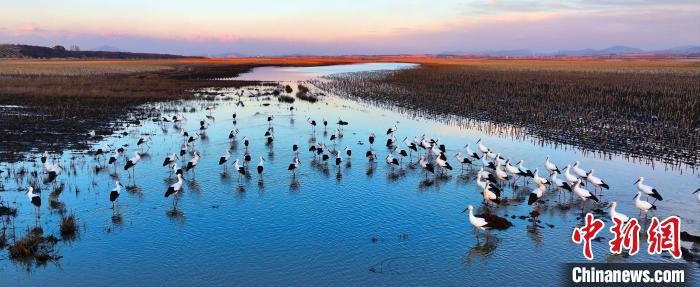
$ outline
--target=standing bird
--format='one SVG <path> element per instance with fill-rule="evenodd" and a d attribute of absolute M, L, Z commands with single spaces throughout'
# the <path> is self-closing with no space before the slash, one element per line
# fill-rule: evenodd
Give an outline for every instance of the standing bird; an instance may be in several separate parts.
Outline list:
<path fill-rule="evenodd" d="M 315 128 L 317 124 L 316 121 L 311 119 L 312 118 L 307 118 L 307 122 L 311 125 L 312 129 L 312 133 L 316 134 L 315 133 Z"/>
<path fill-rule="evenodd" d="M 187 172 L 194 169 L 197 165 L 200 158 L 199 152 L 195 150 L 193 158 L 188 162 L 186 167 L 185 170 Z"/>
<path fill-rule="evenodd" d="M 403 138 L 403 142 L 406 146 L 408 148 L 409 154 L 409 159 L 412 163 L 412 152 L 417 152 L 418 150 L 417 144 L 414 142 L 410 142 L 408 141 L 408 137 Z"/>
<path fill-rule="evenodd" d="M 120 195 L 121 191 L 121 187 L 122 187 L 119 181 L 117 181 L 119 180 L 115 181 L 115 188 L 111 190 L 110 195 L 110 201 L 112 204 L 112 210 L 113 208 L 114 210 L 116 201 Z"/>
<path fill-rule="evenodd" d="M 586 180 L 596 186 L 596 188 L 605 189 L 609 189 L 609 186 L 601 179 L 593 175 L 594 171 L 592 168 L 591 170 L 587 173 Z"/>
<path fill-rule="evenodd" d="M 482 139 L 479 139 L 477 142 L 477 147 L 482 153 L 483 154 L 487 154 L 490 150 L 489 148 L 485 146 L 482 142 Z"/>
<path fill-rule="evenodd" d="M 570 165 L 566 165 L 564 169 L 564 171 L 563 175 L 565 179 L 569 184 L 573 186 L 578 180 L 578 178 L 570 173 Z"/>
<path fill-rule="evenodd" d="M 134 168 L 137 163 L 141 160 L 141 157 L 139 151 L 135 151 L 134 156 L 127 161 L 123 169 L 128 171 L 130 168 L 132 172 L 132 174 L 135 173 Z"/>
<path fill-rule="evenodd" d="M 370 148 L 372 146 L 375 140 L 375 135 L 372 131 L 369 136 L 368 140 L 370 144 Z"/>
<path fill-rule="evenodd" d="M 301 164 L 298 159 L 298 157 L 295 157 L 293 161 L 288 167 L 288 171 L 292 171 L 293 175 L 294 177 L 296 172 L 296 171 Z"/>
<path fill-rule="evenodd" d="M 348 158 L 351 157 L 352 151 L 349 146 L 346 145 L 345 150 L 346 154 Z"/>
<path fill-rule="evenodd" d="M 426 156 L 421 155 L 418 162 L 422 169 L 424 170 L 425 175 L 426 179 L 427 177 L 428 172 L 433 173 L 435 172 L 434 167 L 431 163 L 426 162 L 425 157 Z"/>
<path fill-rule="evenodd" d="M 271 126 L 271 123 L 274 117 L 275 116 L 271 115 L 267 117 L 268 125 Z"/>
<path fill-rule="evenodd" d="M 170 155 L 166 157 L 165 158 L 163 162 L 162 166 L 167 166 L 173 164 L 177 160 L 179 159 L 177 155 L 173 153 L 173 154 Z"/>
<path fill-rule="evenodd" d="M 145 145 L 150 147 L 148 143 L 149 143 L 150 139 L 150 136 L 144 136 L 146 137 L 141 137 L 137 142 L 137 146 L 139 149 L 142 145 L 146 144 Z"/>
<path fill-rule="evenodd" d="M 248 137 L 246 136 L 243 138 L 243 142 L 246 150 L 247 150 L 250 142 L 249 141 Z"/>
<path fill-rule="evenodd" d="M 47 161 L 49 157 L 49 155 L 48 151 L 44 151 L 43 155 L 41 157 L 41 162 L 42 164 L 47 162 Z"/>
<path fill-rule="evenodd" d="M 173 209 L 176 210 L 177 208 L 177 204 L 179 196 L 179 192 L 181 191 L 182 185 L 183 184 L 182 175 L 178 174 L 177 177 L 178 181 L 171 185 L 169 187 L 167 190 L 164 195 L 166 198 L 173 194 Z"/>
<path fill-rule="evenodd" d="M 464 170 L 464 166 L 465 164 L 469 164 L 471 168 L 472 161 L 470 159 L 462 157 L 462 156 L 461 152 L 456 152 L 458 153 L 454 156 L 461 165 L 462 172 Z"/>
<path fill-rule="evenodd" d="M 583 169 L 579 167 L 580 163 L 579 161 L 575 161 L 575 162 L 571 169 L 579 178 L 586 178 L 587 174 Z"/>
<path fill-rule="evenodd" d="M 404 157 L 408 156 L 408 153 L 404 150 L 400 149 L 399 145 L 398 147 L 397 145 L 394 150 L 399 156 L 399 162 L 401 166 L 402 162 L 402 161 Z"/>
<path fill-rule="evenodd" d="M 338 168 L 339 167 L 342 161 L 342 156 L 340 151 L 337 151 L 336 154 L 335 164 Z"/>
<path fill-rule="evenodd" d="M 187 152 L 188 148 L 189 147 L 187 142 L 184 142 L 181 146 L 180 152 L 180 156 L 184 156 Z"/>
<path fill-rule="evenodd" d="M 484 189 L 483 187 L 481 193 L 484 199 L 484 203 L 485 201 L 487 205 L 487 207 L 489 202 L 493 202 L 498 205 L 499 203 L 500 205 L 500 189 L 494 189 L 492 190 L 488 185 L 484 185 Z"/>
<path fill-rule="evenodd" d="M 472 150 L 471 149 L 469 144 L 467 144 L 466 146 L 465 144 L 466 153 L 468 156 L 472 158 L 477 160 L 481 158 L 480 157 L 477 153 Z"/>
<path fill-rule="evenodd" d="M 547 179 L 540 177 L 538 173 L 538 169 L 535 169 L 533 173 L 533 182 L 534 182 L 539 185 L 539 184 L 544 185 L 549 185 L 550 183 Z"/>
<path fill-rule="evenodd" d="M 392 156 L 392 153 L 388 153 L 386 158 L 386 162 L 390 165 L 392 166 L 392 171 L 393 169 L 393 165 L 400 166 L 400 164 L 398 160 Z"/>
<path fill-rule="evenodd" d="M 371 163 L 375 161 L 377 157 L 376 153 L 374 151 L 370 150 L 368 150 L 365 155 L 368 160 L 369 163 Z"/>
<path fill-rule="evenodd" d="M 538 183 L 537 184 L 537 188 L 532 190 L 529 196 L 528 201 L 528 205 L 531 205 L 539 200 L 543 195 L 546 190 L 546 186 L 544 184 Z"/>
<path fill-rule="evenodd" d="M 259 158 L 259 163 L 257 167 L 257 172 L 259 176 L 261 176 L 263 172 L 264 168 L 264 159 L 261 155 Z"/>
<path fill-rule="evenodd" d="M 40 218 L 40 214 L 39 209 L 41 205 L 41 199 L 39 195 L 33 193 L 34 188 L 30 186 L 29 185 L 27 192 L 27 194 L 28 198 L 32 205 L 36 206 L 35 207 L 36 218 Z"/>
<path fill-rule="evenodd" d="M 245 176 L 246 174 L 246 170 L 244 166 L 240 166 L 239 161 L 239 159 L 236 159 L 233 164 L 234 167 L 237 171 L 239 175 L 238 178 L 240 182 L 240 180 L 241 176 Z"/>
<path fill-rule="evenodd" d="M 648 196 L 655 198 L 655 202 L 657 200 L 663 201 L 662 197 L 656 189 L 650 186 L 644 184 L 644 177 L 639 177 L 637 181 L 635 183 L 637 187 L 638 191 L 645 193 Z"/>
<path fill-rule="evenodd" d="M 467 210 L 470 212 L 469 213 L 469 223 L 475 227 L 477 232 L 477 239 L 479 236 L 479 230 L 483 230 L 485 231 L 491 229 L 492 227 L 485 219 L 481 217 L 477 217 L 473 215 L 473 207 L 472 205 L 468 205 L 467 209 L 466 208 L 463 212 Z"/>
<path fill-rule="evenodd" d="M 617 203 L 614 201 L 613 201 L 610 206 L 610 216 L 612 220 L 616 219 L 616 218 L 620 220 L 623 223 L 625 223 L 629 221 L 630 220 L 628 216 L 619 212 L 616 211 Z"/>
<path fill-rule="evenodd" d="M 121 155 L 121 151 L 120 153 L 119 149 L 116 149 L 113 153 L 108 160 L 108 164 L 112 165 L 115 164 L 116 164 L 116 162 Z"/>
<path fill-rule="evenodd" d="M 584 204 L 586 200 L 590 199 L 596 202 L 599 202 L 599 200 L 596 196 L 592 194 L 587 190 L 583 188 L 580 187 L 581 181 L 582 180 L 577 180 L 573 187 L 572 186 L 572 191 L 582 199 Z"/>
<path fill-rule="evenodd" d="M 640 212 L 644 212 L 646 217 L 646 213 L 651 210 L 656 210 L 657 208 L 654 204 L 647 202 L 649 201 L 642 200 L 640 199 L 642 191 L 638 191 L 635 196 L 635 207 L 641 210 L 640 211 Z"/>
<path fill-rule="evenodd" d="M 571 186 L 566 182 L 564 182 L 558 179 L 557 174 L 558 174 L 555 170 L 550 176 L 550 177 L 549 181 L 555 186 L 559 189 L 564 189 L 570 192 L 572 191 Z"/>
<path fill-rule="evenodd" d="M 560 173 L 561 173 L 557 166 L 553 163 L 549 161 L 550 157 L 551 156 L 547 155 L 545 160 L 544 165 L 547 170 L 549 170 L 550 174 L 555 172 Z"/>
<path fill-rule="evenodd" d="M 394 126 L 388 129 L 386 133 L 386 135 L 393 135 L 397 130 L 398 129 L 396 124 L 394 124 Z"/>
<path fill-rule="evenodd" d="M 229 150 L 227 148 L 224 153 L 220 158 L 219 161 L 219 165 L 223 165 L 224 172 L 225 171 L 227 170 L 227 166 L 226 164 L 229 159 L 230 159 L 231 155 Z"/>
<path fill-rule="evenodd" d="M 234 128 L 229 134 L 228 138 L 232 141 L 235 140 L 236 137 L 239 132 L 239 129 L 238 128 Z"/>

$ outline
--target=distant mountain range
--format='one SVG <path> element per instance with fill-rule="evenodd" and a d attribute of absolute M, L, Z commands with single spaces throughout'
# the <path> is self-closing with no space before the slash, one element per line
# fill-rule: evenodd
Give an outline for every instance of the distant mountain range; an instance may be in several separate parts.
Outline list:
<path fill-rule="evenodd" d="M 700 46 L 682 46 L 659 50 L 646 50 L 625 46 L 614 46 L 600 49 L 562 50 L 551 52 L 539 52 L 528 49 L 469 51 L 447 51 L 436 54 L 426 54 L 422 56 L 464 56 L 487 57 L 696 57 L 700 57 Z M 103 45 L 88 51 L 71 51 L 62 46 L 48 47 L 12 44 L 0 44 L 0 58 L 87 58 L 110 59 L 165 59 L 188 58 L 206 58 L 204 57 L 149 53 L 133 53 L 108 45 Z M 254 56 L 234 52 L 209 55 L 205 57 L 218 58 L 241 58 Z M 277 55 L 272 57 L 302 57 L 315 55 L 302 53 L 292 53 L 283 55 Z M 337 55 L 341 56 L 364 56 L 369 57 L 374 56 L 381 57 L 382 55 Z M 383 55 L 385 56 L 413 56 L 408 54 L 399 55 Z"/>
<path fill-rule="evenodd" d="M 461 56 L 481 56 L 504 57 L 533 57 L 538 56 L 553 57 L 580 56 L 618 56 L 641 55 L 657 55 L 680 56 L 700 56 L 700 46 L 683 46 L 660 50 L 644 50 L 637 48 L 625 46 L 614 46 L 602 49 L 561 50 L 553 52 L 538 52 L 527 49 L 503 50 L 469 51 L 450 51 L 442 52 L 438 54 L 444 56 L 448 55 Z"/>

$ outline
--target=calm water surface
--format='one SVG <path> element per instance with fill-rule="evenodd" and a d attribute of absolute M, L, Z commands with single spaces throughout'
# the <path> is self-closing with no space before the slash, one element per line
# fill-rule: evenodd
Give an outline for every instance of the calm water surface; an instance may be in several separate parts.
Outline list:
<path fill-rule="evenodd" d="M 453 156 L 464 145 L 482 138 L 489 147 L 516 160 L 523 159 L 529 169 L 541 168 L 546 154 L 561 167 L 577 159 L 611 185 L 602 201 L 618 200 L 619 212 L 637 216 L 632 197 L 637 189 L 631 184 L 641 175 L 660 190 L 666 200 L 659 202 L 657 216 L 681 215 L 684 230 L 700 233 L 700 205 L 690 192 L 698 187 L 698 175 L 686 170 L 666 170 L 663 166 L 634 163 L 620 157 L 604 159 L 573 149 L 534 144 L 532 139 L 517 140 L 507 136 L 489 135 L 472 128 L 449 125 L 426 118 L 418 119 L 350 100 L 329 96 L 314 104 L 296 100 L 294 117 L 289 114 L 289 104 L 244 97 L 245 107 L 237 106 L 236 101 L 219 101 L 205 140 L 197 141 L 194 149 L 203 154 L 195 173 L 188 173 L 179 204 L 180 214 L 171 214 L 172 200 L 162 196 L 172 180 L 162 162 L 167 154 L 179 151 L 182 139 L 172 123 L 162 125 L 152 122 L 127 128 L 128 136 L 108 138 L 94 146 L 131 144 L 127 155 L 132 156 L 138 136 L 152 134 L 150 154 L 137 165 L 135 183 L 140 191 L 122 193 L 119 202 L 121 221 L 113 221 L 108 192 L 113 188 L 112 169 L 94 174 L 95 161 L 89 156 L 67 152 L 62 155 L 63 166 L 75 166 L 59 178 L 66 186 L 59 198 L 80 221 L 81 230 L 77 241 L 59 243 L 62 260 L 42 267 L 28 267 L 10 260 L 5 250 L 0 255 L 0 286 L 127 286 L 160 285 L 178 286 L 285 285 L 485 285 L 557 285 L 564 278 L 559 265 L 565 262 L 583 262 L 581 247 L 570 242 L 571 231 L 579 222 L 579 204 L 564 210 L 557 196 L 550 193 L 539 224 L 509 216 L 526 215 L 533 209 L 525 203 L 529 191 L 514 192 L 508 187 L 503 195 L 525 201 L 495 209 L 495 213 L 512 221 L 514 226 L 504 231 L 493 231 L 487 239 L 477 239 L 462 210 L 469 204 L 480 206 L 481 198 L 472 173 L 461 174 Z M 449 178 L 424 187 L 422 170 L 407 167 L 407 157 L 402 168 L 392 170 L 383 160 L 387 153 L 384 132 L 398 121 L 397 138 L 425 134 L 445 144 L 454 169 Z M 313 139 L 334 146 L 328 139 L 339 117 L 348 122 L 337 148 L 351 147 L 353 154 L 339 169 L 330 161 L 327 167 L 317 162 L 307 150 Z M 246 152 L 240 139 L 250 137 L 251 171 L 255 169 L 259 155 L 266 158 L 264 176 L 239 179 L 236 174 L 223 175 L 217 160 L 226 149 L 232 148 L 232 161 Z M 1 198 L 17 204 L 19 213 L 14 222 L 18 234 L 36 223 L 25 193 L 14 191 L 28 184 L 7 179 Z M 609 221 L 601 235 L 607 239 L 592 243 L 596 262 L 686 262 L 665 256 L 651 256 L 643 252 L 630 257 L 608 255 Z M 201 108 L 213 102 L 189 101 L 177 103 L 177 107 L 196 107 L 198 111 L 184 113 L 188 120 L 180 126 L 191 132 L 198 131 L 200 120 L 210 113 Z M 46 233 L 58 234 L 59 216 L 47 206 L 48 191 L 44 187 L 41 225 Z M 379 136 L 374 148 L 381 158 L 371 170 L 363 153 L 370 148 L 366 141 L 370 130 Z M 295 179 L 286 169 L 294 156 L 290 146 L 299 144 L 302 165 Z M 268 146 L 263 142 L 267 115 L 274 115 L 275 142 Z M 328 134 L 320 126 L 314 135 L 305 118 L 329 119 Z M 118 176 L 125 185 L 134 185 L 123 170 L 124 159 L 119 161 Z M 231 144 L 226 136 L 234 126 L 240 129 L 237 143 Z M 38 160 L 24 164 L 31 169 L 39 168 Z M 178 163 L 183 166 L 192 156 L 186 155 Z M 697 263 L 690 270 L 699 279 Z M 232 122 L 232 112 L 237 114 L 237 122 Z M 337 68 L 321 67 L 315 71 Z"/>
<path fill-rule="evenodd" d="M 380 71 L 401 69 L 418 67 L 418 64 L 404 63 L 395 63 L 387 62 L 385 63 L 369 63 L 338 65 L 320 66 L 304 67 L 257 67 L 249 72 L 240 75 L 233 79 L 238 80 L 271 81 L 302 81 L 333 74 L 344 73 L 372 71 Z"/>

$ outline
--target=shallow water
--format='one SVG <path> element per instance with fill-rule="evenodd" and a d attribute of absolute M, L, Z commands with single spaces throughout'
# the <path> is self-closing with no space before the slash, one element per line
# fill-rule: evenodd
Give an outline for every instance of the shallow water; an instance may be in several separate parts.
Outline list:
<path fill-rule="evenodd" d="M 340 65 L 317 66 L 305 67 L 277 67 L 273 66 L 257 67 L 249 72 L 241 74 L 233 79 L 238 80 L 263 81 L 303 81 L 333 74 L 344 73 L 372 71 L 379 71 L 412 68 L 418 66 L 417 64 L 405 63 L 395 63 L 387 62 L 385 63 L 367 63 Z"/>
<path fill-rule="evenodd" d="M 57 263 L 28 268 L 9 259 L 6 251 L 0 254 L 0 286 L 35 286 L 49 282 L 53 286 L 93 285 L 104 286 L 166 285 L 175 286 L 210 285 L 220 286 L 243 285 L 479 285 L 491 284 L 550 285 L 565 279 L 560 263 L 584 261 L 580 246 L 570 242 L 571 230 L 580 222 L 578 201 L 568 210 L 560 209 L 558 196 L 549 192 L 545 199 L 549 200 L 536 226 L 526 219 L 511 219 L 510 215 L 527 215 L 533 208 L 526 204 L 527 191 L 514 192 L 508 187 L 503 196 L 521 198 L 526 201 L 496 208 L 494 212 L 511 220 L 515 226 L 477 239 L 462 210 L 469 204 L 480 206 L 481 196 L 472 176 L 461 176 L 453 155 L 467 143 L 474 143 L 480 138 L 495 151 L 517 160 L 524 159 L 526 167 L 542 169 L 545 154 L 561 167 L 578 159 L 586 169 L 593 168 L 612 188 L 603 195 L 603 202 L 617 200 L 619 212 L 637 216 L 632 197 L 637 189 L 631 184 L 642 175 L 665 196 L 654 216 L 680 215 L 684 230 L 700 234 L 700 205 L 691 193 L 699 183 L 696 173 L 631 162 L 621 157 L 603 158 L 571 148 L 537 144 L 532 140 L 485 134 L 473 128 L 445 124 L 431 119 L 415 118 L 355 101 L 329 96 L 314 104 L 297 100 L 293 118 L 289 111 L 290 104 L 244 97 L 245 108 L 232 101 L 205 102 L 198 100 L 183 102 L 177 106 L 198 107 L 196 112 L 183 113 L 189 119 L 181 126 L 191 132 L 198 131 L 199 120 L 210 114 L 201 107 L 214 103 L 220 104 L 211 113 L 214 119 L 207 131 L 208 139 L 197 141 L 195 147 L 203 156 L 198 166 L 188 174 L 178 207 L 182 214 L 172 215 L 172 199 L 162 197 L 170 182 L 168 169 L 160 165 L 167 154 L 179 151 L 182 138 L 171 122 L 163 125 L 151 121 L 128 129 L 129 136 L 108 138 L 94 146 L 130 144 L 127 155 L 131 157 L 140 134 L 153 134 L 149 156 L 137 164 L 135 183 L 140 192 L 123 191 L 119 201 L 120 222 L 113 221 L 108 197 L 114 184 L 109 174 L 113 168 L 94 174 L 95 161 L 88 155 L 66 152 L 61 159 L 65 167 L 75 166 L 76 174 L 63 173 L 59 178 L 66 186 L 59 198 L 81 223 L 77 241 L 59 243 L 61 258 Z M 407 168 L 408 157 L 401 168 L 392 169 L 382 160 L 387 155 L 385 130 L 398 121 L 397 139 L 424 134 L 446 144 L 450 161 L 455 168 L 449 178 L 424 187 L 422 170 Z M 354 155 L 337 169 L 331 158 L 327 166 L 316 163 L 308 148 L 314 136 L 306 118 L 330 121 L 327 134 L 320 123 L 316 131 L 316 140 L 334 146 L 327 138 L 334 132 L 339 117 L 348 122 L 337 148 L 351 147 Z M 261 180 L 256 174 L 240 180 L 229 165 L 229 176 L 222 176 L 218 160 L 225 149 L 232 147 L 232 161 L 246 152 L 241 140 L 245 136 L 250 137 L 251 173 L 256 169 L 258 156 L 266 157 L 265 170 Z M 25 194 L 13 190 L 26 187 L 26 182 L 5 181 L 6 192 L 0 193 L 4 202 L 15 202 L 20 212 L 14 223 L 18 236 L 36 222 Z M 643 251 L 630 257 L 608 255 L 609 220 L 599 242 L 593 242 L 595 262 L 686 262 L 666 256 L 648 255 Z M 58 234 L 59 215 L 48 208 L 48 189 L 44 187 L 41 225 L 46 233 Z M 378 135 L 374 147 L 380 158 L 370 173 L 363 153 L 368 150 L 367 135 L 372 130 Z M 300 144 L 301 167 L 295 178 L 286 170 L 293 157 L 292 144 Z M 264 145 L 267 115 L 274 115 L 275 140 L 273 146 Z M 117 171 L 124 185 L 131 185 L 121 159 Z M 226 137 L 233 127 L 241 129 L 235 146 Z M 186 154 L 178 164 L 183 165 L 192 157 Z M 695 262 L 691 271 L 698 278 L 698 266 Z M 36 163 L 25 163 L 30 169 L 41 167 Z M 231 120 L 235 111 L 237 122 Z"/>

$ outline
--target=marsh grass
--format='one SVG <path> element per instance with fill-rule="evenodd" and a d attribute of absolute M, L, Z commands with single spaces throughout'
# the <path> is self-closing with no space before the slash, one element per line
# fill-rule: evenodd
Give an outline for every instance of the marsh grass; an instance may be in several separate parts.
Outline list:
<path fill-rule="evenodd" d="M 511 132 L 528 134 L 552 142 L 577 146 L 587 150 L 599 150 L 612 153 L 621 153 L 643 158 L 660 159 L 672 164 L 698 165 L 700 158 L 697 148 L 700 141 L 700 65 L 696 64 L 695 70 L 680 69 L 675 73 L 660 65 L 658 72 L 623 69 L 613 71 L 608 68 L 597 70 L 579 70 L 574 62 L 567 62 L 572 67 L 566 71 L 563 64 L 555 69 L 525 69 L 521 65 L 508 70 L 501 62 L 498 67 L 459 65 L 424 65 L 419 68 L 383 73 L 358 73 L 332 77 L 331 81 L 313 82 L 320 88 L 345 96 L 362 99 L 390 109 L 397 110 L 418 116 L 452 121 L 455 116 L 517 127 Z M 507 128 L 496 126 L 491 130 L 503 133 Z M 607 63 L 614 67 L 615 63 Z"/>

